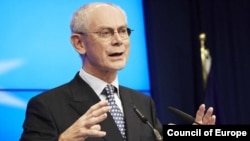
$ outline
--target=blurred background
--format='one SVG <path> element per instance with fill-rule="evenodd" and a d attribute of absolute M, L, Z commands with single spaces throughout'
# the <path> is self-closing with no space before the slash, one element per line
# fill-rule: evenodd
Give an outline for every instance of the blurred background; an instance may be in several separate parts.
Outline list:
<path fill-rule="evenodd" d="M 170 0 L 163 1 L 158 0 L 145 0 L 144 5 L 145 25 L 146 29 L 148 56 L 149 60 L 151 92 L 157 106 L 160 120 L 165 124 L 172 122 L 186 124 L 177 117 L 171 114 L 166 110 L 169 105 L 180 109 L 194 116 L 196 111 L 201 103 L 205 103 L 209 106 L 213 105 L 217 116 L 217 124 L 250 124 L 250 105 L 249 101 L 250 97 L 250 62 L 249 64 L 250 56 L 250 1 L 246 0 Z M 203 80 L 203 66 L 201 60 L 201 52 L 202 44 L 200 38 L 200 33 L 205 33 L 206 37 L 204 45 L 209 52 L 211 58 L 205 60 L 211 60 L 210 73 L 207 72 L 207 81 Z"/>
<path fill-rule="evenodd" d="M 174 115 L 167 110 L 168 105 L 175 107 L 194 116 L 196 111 L 201 103 L 214 107 L 217 117 L 217 124 L 249 124 L 250 114 L 250 102 L 250 62 L 250 35 L 250 1 L 246 0 L 134 0 L 124 1 L 120 0 L 98 0 L 119 4 L 127 13 L 129 27 L 134 30 L 131 36 L 131 53 L 127 66 L 119 72 L 119 80 L 121 84 L 145 93 L 153 98 L 157 107 L 158 117 L 165 126 L 171 122 L 178 124 L 189 124 Z M 14 141 L 19 140 L 25 115 L 26 104 L 31 97 L 51 88 L 55 87 L 71 80 L 80 67 L 81 63 L 69 40 L 70 34 L 69 24 L 74 11 L 84 4 L 94 0 L 77 0 L 73 1 L 65 0 L 40 0 L 36 1 L 28 0 L 1 0 L 0 5 L 0 78 L 0 108 L 1 112 L 0 123 L 0 140 Z M 202 48 L 209 53 L 202 61 Z M 205 33 L 205 39 L 200 38 L 201 33 Z"/>

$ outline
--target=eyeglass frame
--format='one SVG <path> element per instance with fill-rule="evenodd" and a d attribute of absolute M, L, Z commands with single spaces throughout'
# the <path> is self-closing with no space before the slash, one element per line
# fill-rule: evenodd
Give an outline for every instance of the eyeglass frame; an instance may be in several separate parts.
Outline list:
<path fill-rule="evenodd" d="M 121 38 L 122 39 L 124 40 L 129 38 L 133 30 L 128 27 L 127 27 L 122 27 L 117 30 L 119 31 L 116 31 L 112 28 L 102 28 L 98 31 L 94 32 L 75 32 L 73 33 L 84 35 L 88 35 L 86 34 L 93 33 L 98 34 L 98 38 L 99 37 L 103 39 L 109 40 L 116 34 L 114 33 L 118 33 L 118 34 Z M 125 28 L 126 28 L 127 35 L 128 36 L 124 37 L 120 35 L 122 32 L 122 30 Z M 105 33 L 102 33 L 103 30 L 108 30 L 106 34 L 110 34 L 109 33 L 111 34 L 106 36 L 108 37 L 105 37 Z"/>

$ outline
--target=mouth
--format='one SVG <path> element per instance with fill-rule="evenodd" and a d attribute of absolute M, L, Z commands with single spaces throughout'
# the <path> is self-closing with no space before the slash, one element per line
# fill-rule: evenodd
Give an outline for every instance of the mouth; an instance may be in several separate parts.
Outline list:
<path fill-rule="evenodd" d="M 122 52 L 118 53 L 112 53 L 108 55 L 111 57 L 117 57 L 122 55 L 124 53 Z"/>

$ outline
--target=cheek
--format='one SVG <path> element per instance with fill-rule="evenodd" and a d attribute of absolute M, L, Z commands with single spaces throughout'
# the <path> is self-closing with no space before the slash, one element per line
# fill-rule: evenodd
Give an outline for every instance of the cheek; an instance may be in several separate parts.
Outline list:
<path fill-rule="evenodd" d="M 129 43 L 125 45 L 126 49 L 126 56 L 127 54 L 127 57 L 130 52 L 130 43 Z"/>
<path fill-rule="evenodd" d="M 129 54 L 130 52 L 130 48 L 127 48 L 126 52 L 125 53 L 126 58 L 128 59 Z"/>
<path fill-rule="evenodd" d="M 99 57 L 103 56 L 104 49 L 103 45 L 98 43 L 99 42 L 94 41 L 90 41 L 90 43 L 89 41 L 86 47 L 86 53 L 90 55 L 91 56 L 95 57 L 96 58 L 101 58 Z"/>
<path fill-rule="evenodd" d="M 90 58 L 91 56 L 93 60 L 94 58 L 94 61 L 97 61 L 105 59 L 103 58 L 104 56 L 103 52 L 105 52 L 100 48 L 98 49 L 93 49 L 89 52 Z"/>

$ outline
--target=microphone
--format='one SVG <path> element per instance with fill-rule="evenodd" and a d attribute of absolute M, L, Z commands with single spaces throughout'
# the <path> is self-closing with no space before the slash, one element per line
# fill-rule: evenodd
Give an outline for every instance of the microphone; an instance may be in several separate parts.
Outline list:
<path fill-rule="evenodd" d="M 169 106 L 168 109 L 169 111 L 176 115 L 189 122 L 190 123 L 196 123 L 197 125 L 201 125 L 201 124 L 195 121 L 195 118 L 188 114 L 184 112 L 173 107 Z"/>
<path fill-rule="evenodd" d="M 134 110 L 138 117 L 140 118 L 142 122 L 146 124 L 152 129 L 155 136 L 157 140 L 158 141 L 163 141 L 163 138 L 157 129 L 155 129 L 145 116 L 137 109 L 135 105 L 134 106 Z"/>

